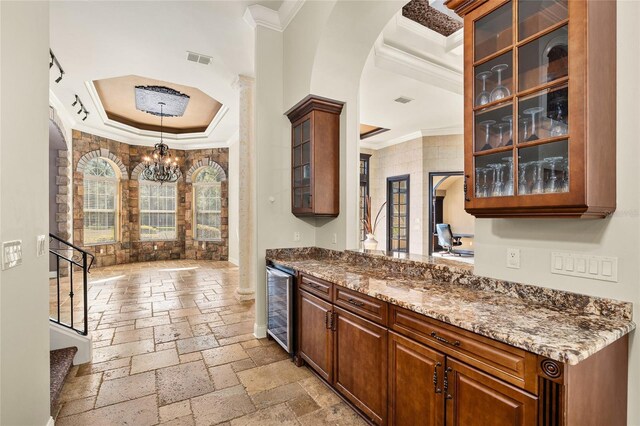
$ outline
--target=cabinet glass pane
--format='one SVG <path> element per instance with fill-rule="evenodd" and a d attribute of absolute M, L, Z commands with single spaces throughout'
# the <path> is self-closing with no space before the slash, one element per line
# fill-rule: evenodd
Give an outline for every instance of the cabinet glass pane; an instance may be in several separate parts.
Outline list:
<path fill-rule="evenodd" d="M 509 2 L 475 22 L 474 26 L 475 60 L 477 61 L 511 45 L 513 41 L 512 38 L 512 4 Z"/>
<path fill-rule="evenodd" d="M 299 126 L 294 127 L 294 146 L 298 145 L 301 143 L 302 139 L 302 126 L 298 125 Z"/>
<path fill-rule="evenodd" d="M 311 208 L 311 197 L 310 188 L 303 188 L 302 197 L 302 207 L 305 208 Z"/>
<path fill-rule="evenodd" d="M 475 131 L 474 138 L 474 148 L 475 152 L 484 151 L 495 148 L 513 145 L 513 104 L 510 102 L 507 104 L 475 112 L 475 122 L 474 127 Z"/>
<path fill-rule="evenodd" d="M 480 106 L 509 97 L 512 93 L 513 89 L 513 65 L 512 52 L 510 51 L 502 55 L 478 66 L 474 68 L 475 76 L 476 80 L 475 85 L 475 105 Z"/>
<path fill-rule="evenodd" d="M 567 140 L 555 142 L 529 147 L 519 149 L 519 174 L 518 193 L 522 195 L 569 192 L 569 171 L 568 144 Z"/>
<path fill-rule="evenodd" d="M 302 178 L 303 170 L 302 172 L 302 167 L 298 167 L 294 168 L 294 187 L 298 187 L 302 186 L 303 179 Z"/>
<path fill-rule="evenodd" d="M 310 185 L 311 172 L 311 168 L 309 164 L 306 164 L 302 166 L 302 185 Z"/>
<path fill-rule="evenodd" d="M 534 40 L 524 45 L 519 48 L 519 66 L 518 70 L 519 84 L 519 90 L 524 90 L 550 82 L 568 75 L 568 31 L 566 25 L 554 31 Z"/>
<path fill-rule="evenodd" d="M 307 120 L 303 122 L 302 127 L 302 140 L 305 141 L 309 141 L 310 139 L 310 120 Z"/>
<path fill-rule="evenodd" d="M 520 116 L 518 141 L 520 143 L 533 141 L 548 138 L 568 135 L 568 88 L 566 84 L 562 86 L 536 93 L 528 97 L 519 100 L 518 111 Z"/>
<path fill-rule="evenodd" d="M 296 189 L 294 189 L 294 196 L 293 198 L 294 208 L 301 208 L 302 206 L 302 189 L 298 188 Z"/>
<path fill-rule="evenodd" d="M 309 142 L 302 144 L 302 163 L 310 163 L 310 144 Z"/>
<path fill-rule="evenodd" d="M 301 165 L 302 163 L 302 147 L 300 146 L 298 146 L 294 148 L 293 157 L 293 165 L 296 166 Z"/>
<path fill-rule="evenodd" d="M 519 2 L 518 9 L 518 14 L 519 28 L 518 39 L 522 40 L 535 34 L 563 20 L 567 19 L 568 15 L 568 0 L 527 0 Z"/>
<path fill-rule="evenodd" d="M 475 157 L 475 196 L 479 198 L 509 196 L 513 195 L 514 191 L 513 168 L 513 160 L 512 151 Z"/>

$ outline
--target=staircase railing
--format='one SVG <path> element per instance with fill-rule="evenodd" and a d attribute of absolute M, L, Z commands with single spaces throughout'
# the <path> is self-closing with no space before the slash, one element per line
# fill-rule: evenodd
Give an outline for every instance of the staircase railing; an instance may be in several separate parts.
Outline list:
<path fill-rule="evenodd" d="M 93 264 L 95 256 L 87 251 L 68 242 L 53 234 L 50 234 L 50 242 L 49 253 L 55 257 L 56 267 L 55 271 L 56 289 L 56 315 L 55 319 L 50 311 L 50 321 L 73 330 L 82 335 L 88 335 L 88 275 Z M 74 270 L 82 270 L 82 283 L 83 311 L 82 328 L 77 327 L 74 321 L 74 312 L 75 308 L 74 299 L 76 295 L 74 287 Z M 61 307 L 63 303 L 61 299 L 61 280 L 68 280 L 69 290 L 69 321 L 61 319 Z"/>

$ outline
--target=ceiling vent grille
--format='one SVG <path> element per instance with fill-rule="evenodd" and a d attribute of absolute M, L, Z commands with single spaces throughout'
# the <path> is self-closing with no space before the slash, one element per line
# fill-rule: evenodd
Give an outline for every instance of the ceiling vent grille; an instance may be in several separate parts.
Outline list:
<path fill-rule="evenodd" d="M 187 51 L 187 60 L 193 62 L 199 63 L 204 65 L 208 65 L 212 62 L 212 57 L 204 55 L 189 51 Z"/>
<path fill-rule="evenodd" d="M 403 104 L 406 104 L 414 100 L 412 98 L 404 97 L 406 96 L 402 96 L 397 98 L 393 101 Z"/>

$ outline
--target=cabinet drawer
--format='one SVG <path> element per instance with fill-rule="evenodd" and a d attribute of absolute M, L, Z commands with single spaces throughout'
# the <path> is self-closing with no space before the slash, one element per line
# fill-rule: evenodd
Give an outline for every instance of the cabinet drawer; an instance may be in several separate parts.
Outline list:
<path fill-rule="evenodd" d="M 392 330 L 430 346 L 508 382 L 532 392 L 537 392 L 535 375 L 536 371 L 536 355 L 523 350 L 458 328 L 439 321 L 396 306 L 391 306 L 390 326 Z"/>
<path fill-rule="evenodd" d="M 387 325 L 387 316 L 388 306 L 386 302 L 374 298 L 355 291 L 350 290 L 337 285 L 334 288 L 334 304 L 343 308 L 351 312 L 382 325 Z"/>
<path fill-rule="evenodd" d="M 323 280 L 303 274 L 301 276 L 299 283 L 299 287 L 327 301 L 331 301 L 331 294 L 333 284 Z"/>

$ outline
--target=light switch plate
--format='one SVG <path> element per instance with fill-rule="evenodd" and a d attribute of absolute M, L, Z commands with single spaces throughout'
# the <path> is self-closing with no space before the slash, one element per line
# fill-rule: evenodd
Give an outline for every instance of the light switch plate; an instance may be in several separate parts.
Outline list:
<path fill-rule="evenodd" d="M 15 240 L 13 241 L 8 241 L 3 243 L 3 254 L 2 270 L 10 269 L 19 265 L 22 263 L 22 240 Z"/>
<path fill-rule="evenodd" d="M 46 236 L 44 235 L 38 235 L 37 238 L 37 246 L 36 244 L 37 250 L 37 256 L 39 257 L 44 256 L 47 250 L 46 249 Z"/>
<path fill-rule="evenodd" d="M 617 269 L 618 259 L 614 257 L 596 256 L 582 254 L 578 253 L 560 252 L 552 252 L 551 259 L 551 273 L 605 281 L 618 282 Z"/>

